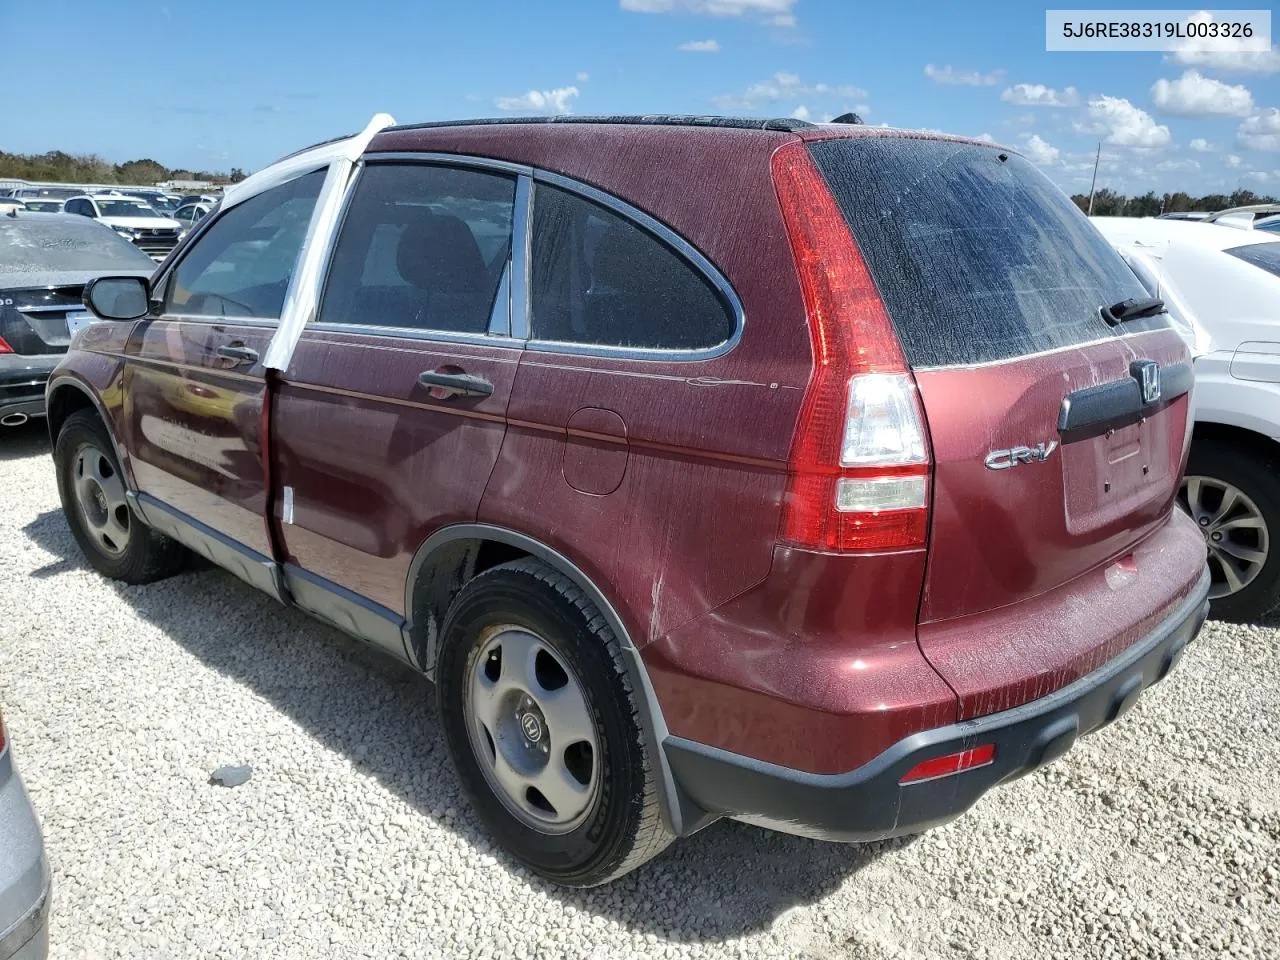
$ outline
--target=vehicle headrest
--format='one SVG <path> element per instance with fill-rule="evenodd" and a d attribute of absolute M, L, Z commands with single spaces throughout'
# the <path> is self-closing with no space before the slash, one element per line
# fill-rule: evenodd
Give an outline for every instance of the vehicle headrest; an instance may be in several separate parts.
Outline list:
<path fill-rule="evenodd" d="M 409 223 L 402 234 L 397 249 L 397 268 L 402 278 L 412 285 L 423 289 L 453 293 L 484 290 L 488 282 L 486 267 L 473 233 L 464 221 L 455 216 L 426 213 L 422 218 Z"/>

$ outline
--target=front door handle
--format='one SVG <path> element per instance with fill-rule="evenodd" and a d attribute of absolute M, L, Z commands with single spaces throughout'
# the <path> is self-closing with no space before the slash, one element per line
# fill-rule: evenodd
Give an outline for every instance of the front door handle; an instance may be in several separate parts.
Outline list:
<path fill-rule="evenodd" d="M 259 355 L 257 351 L 242 344 L 232 344 L 219 345 L 215 352 L 219 357 L 234 361 L 231 365 L 253 364 L 258 361 Z"/>
<path fill-rule="evenodd" d="M 419 374 L 418 381 L 422 385 L 440 392 L 439 399 L 447 399 L 449 395 L 479 397 L 490 396 L 493 392 L 492 383 L 477 375 L 461 373 L 451 373 L 436 371 L 426 371 Z"/>

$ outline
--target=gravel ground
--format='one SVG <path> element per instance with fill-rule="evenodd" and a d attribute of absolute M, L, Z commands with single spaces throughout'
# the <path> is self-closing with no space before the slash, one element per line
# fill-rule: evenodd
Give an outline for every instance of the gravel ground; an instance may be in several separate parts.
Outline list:
<path fill-rule="evenodd" d="M 1152 690 L 1122 722 L 1087 739 L 1059 763 L 991 794 L 962 820 L 910 841 L 862 846 L 826 845 L 723 822 L 677 845 L 634 875 L 594 892 L 566 892 L 531 877 L 490 846 L 455 785 L 424 683 L 396 664 L 257 594 L 221 570 L 205 569 L 140 589 L 110 583 L 85 569 L 59 511 L 47 445 L 37 427 L 0 435 L 0 474 L 9 507 L 0 516 L 0 697 L 22 771 L 43 821 L 55 878 L 54 957 L 571 957 L 1128 958 L 1280 957 L 1280 628 L 1210 624 L 1170 680 Z M 229 763 L 251 763 L 253 779 L 235 790 L 208 784 L 211 771 Z"/>

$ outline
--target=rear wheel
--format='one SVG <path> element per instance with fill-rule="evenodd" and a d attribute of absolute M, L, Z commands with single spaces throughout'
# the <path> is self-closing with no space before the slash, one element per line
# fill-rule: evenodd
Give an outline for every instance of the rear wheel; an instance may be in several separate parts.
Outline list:
<path fill-rule="evenodd" d="M 54 458 L 60 497 L 65 515 L 74 537 L 91 566 L 106 576 L 132 584 L 148 583 L 177 573 L 186 561 L 186 551 L 181 545 L 147 526 L 134 515 L 127 501 L 123 476 L 110 439 L 100 419 L 91 410 L 80 410 L 71 414 L 62 426 L 55 445 Z"/>
<path fill-rule="evenodd" d="M 1208 547 L 1213 615 L 1235 621 L 1255 621 L 1280 608 L 1280 564 L 1276 548 L 1280 532 L 1280 473 L 1276 462 L 1254 452 L 1208 440 L 1193 446 L 1181 490 L 1181 503 L 1200 528 Z"/>
<path fill-rule="evenodd" d="M 483 572 L 462 589 L 450 610 L 443 629 L 436 678 L 440 712 L 450 754 L 477 811 L 492 833 L 513 855 L 543 877 L 570 886 L 593 886 L 622 875 L 660 852 L 672 840 L 659 811 L 656 774 L 644 752 L 638 700 L 625 674 L 618 642 L 595 607 L 576 585 L 538 560 L 522 559 Z"/>

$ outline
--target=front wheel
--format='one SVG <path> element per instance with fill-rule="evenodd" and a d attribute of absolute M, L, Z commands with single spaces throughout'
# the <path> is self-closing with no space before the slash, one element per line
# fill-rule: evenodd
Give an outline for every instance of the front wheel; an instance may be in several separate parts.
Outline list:
<path fill-rule="evenodd" d="M 97 415 L 88 409 L 73 412 L 62 426 L 54 447 L 54 461 L 61 504 L 72 533 L 89 564 L 105 576 L 131 584 L 145 584 L 177 573 L 186 561 L 186 548 L 141 522 L 128 505 L 123 475 L 108 433 Z"/>
<path fill-rule="evenodd" d="M 1180 503 L 1200 527 L 1208 549 L 1211 584 L 1210 593 L 1212 614 L 1220 619 L 1243 622 L 1258 620 L 1280 608 L 1280 561 L 1275 550 L 1280 533 L 1280 475 L 1277 464 L 1261 454 L 1215 441 L 1206 441 L 1193 445 L 1181 490 Z"/>
<path fill-rule="evenodd" d="M 495 837 L 517 858 L 544 878 L 570 886 L 594 886 L 626 873 L 658 853 L 672 840 L 659 813 L 656 773 L 645 753 L 637 697 L 624 672 L 619 644 L 592 603 L 576 585 L 538 560 L 524 559 L 487 570 L 466 584 L 450 609 L 442 633 L 436 680 L 440 713 L 450 754 L 477 812 Z"/>

